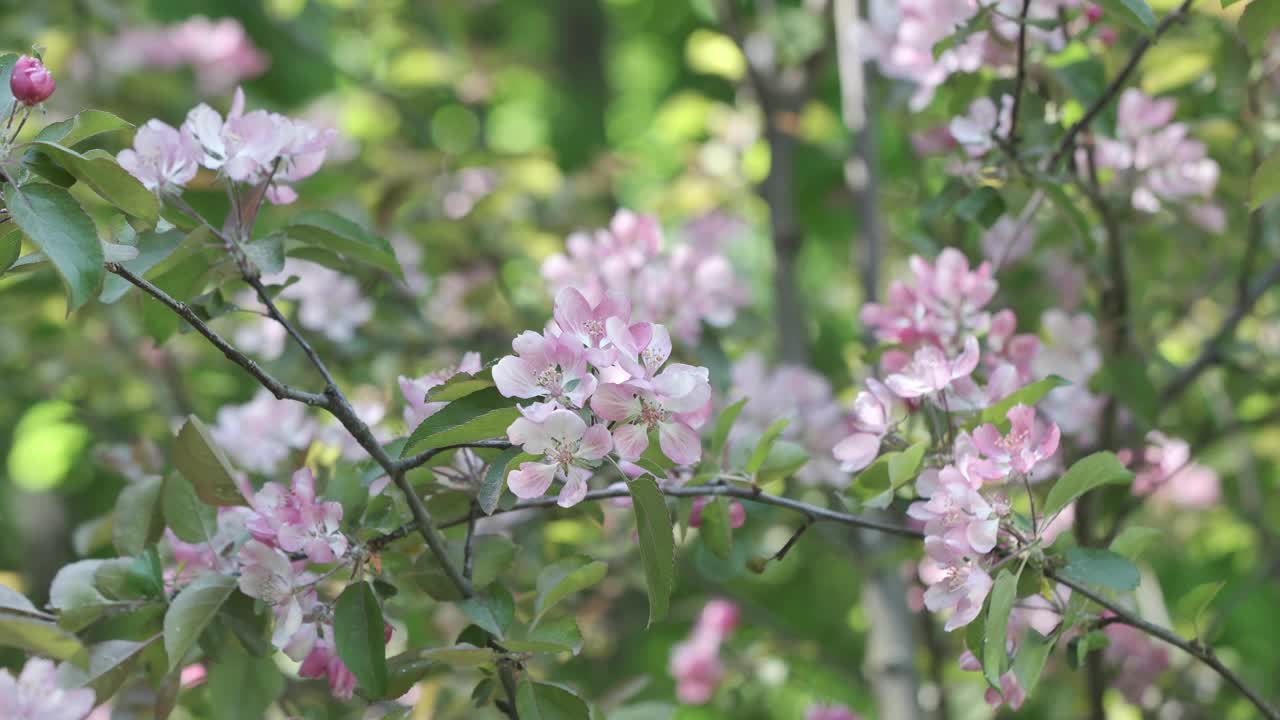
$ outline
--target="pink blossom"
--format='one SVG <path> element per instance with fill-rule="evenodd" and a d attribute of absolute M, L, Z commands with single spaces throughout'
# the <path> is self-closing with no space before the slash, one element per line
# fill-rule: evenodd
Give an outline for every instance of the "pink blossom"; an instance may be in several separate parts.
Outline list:
<path fill-rule="evenodd" d="M 696 429 L 706 422 L 711 396 L 707 369 L 681 364 L 673 364 L 665 369 L 648 384 L 652 389 L 640 388 L 631 383 L 601 385 L 592 399 L 591 407 L 599 417 L 618 423 L 613 430 L 614 444 L 620 456 L 628 460 L 637 460 L 649 446 L 649 432 L 657 431 L 662 452 L 676 464 L 692 464 L 701 457 L 701 443 Z"/>
<path fill-rule="evenodd" d="M 95 695 L 91 688 L 63 689 L 58 684 L 56 665 L 46 658 L 33 657 L 28 659 L 17 679 L 6 669 L 0 668 L 0 716 L 8 720 L 82 720 L 93 710 Z"/>
<path fill-rule="evenodd" d="M 337 654 L 332 625 L 324 625 L 302 662 L 298 671 L 299 676 L 305 678 L 327 677 L 331 694 L 337 699 L 346 701 L 352 699 L 357 683 L 356 679 Z"/>
<path fill-rule="evenodd" d="M 862 720 L 862 716 L 843 705 L 812 705 L 806 711 L 804 720 Z"/>
<path fill-rule="evenodd" d="M 1219 477 L 1215 471 L 1208 467 L 1193 461 L 1189 443 L 1181 439 L 1169 437 L 1157 431 L 1152 431 L 1147 436 L 1148 445 L 1142 455 L 1144 465 L 1138 469 L 1131 487 L 1135 495 L 1150 495 L 1156 502 L 1169 503 L 1188 509 L 1203 509 L 1217 504 L 1221 494 Z"/>
<path fill-rule="evenodd" d="M 56 87 L 55 80 L 40 59 L 24 54 L 15 62 L 11 72 L 10 83 L 11 93 L 17 102 L 30 106 L 44 102 L 52 95 Z"/>
<path fill-rule="evenodd" d="M 466 352 L 457 367 L 448 368 L 413 379 L 403 376 L 399 376 L 398 383 L 407 405 L 404 411 L 404 420 L 407 427 L 415 428 L 445 406 L 448 402 L 427 402 L 426 396 L 432 388 L 442 385 L 454 376 L 459 374 L 474 375 L 482 370 L 481 357 L 477 352 Z"/>
<path fill-rule="evenodd" d="M 260 76 L 268 66 L 268 59 L 253 43 L 238 20 L 229 17 L 212 20 L 200 15 L 179 23 L 163 27 L 138 27 L 127 29 L 109 40 L 101 54 L 100 65 L 115 73 L 129 72 L 141 68 L 173 69 L 186 65 L 194 71 L 197 88 L 202 95 L 219 95 L 235 87 L 239 81 Z"/>
<path fill-rule="evenodd" d="M 959 556 L 988 553 L 995 547 L 1000 518 L 989 503 L 973 488 L 968 480 L 953 466 L 948 465 L 939 471 L 937 489 L 926 502 L 914 502 L 908 509 L 908 516 L 925 522 L 926 539 L 935 539 L 946 544 L 950 555 Z"/>
<path fill-rule="evenodd" d="M 789 421 L 781 437 L 802 447 L 809 455 L 809 460 L 795 472 L 795 480 L 808 485 L 845 486 L 848 479 L 832 451 L 851 429 L 846 413 L 834 397 L 831 386 L 825 377 L 809 368 L 797 365 L 781 365 L 769 369 L 760 353 L 751 352 L 739 359 L 732 368 L 732 383 L 727 400 L 747 399 L 730 434 L 729 447 L 736 448 L 744 444 L 754 444 L 761 434 L 774 422 L 784 418 Z"/>
<path fill-rule="evenodd" d="M 223 406 L 217 413 L 217 422 L 211 429 L 212 437 L 236 465 L 254 472 L 271 473 L 292 451 L 307 447 L 314 432 L 314 422 L 307 416 L 305 406 L 289 400 L 277 399 L 263 388 L 257 392 L 249 403 L 242 405 Z"/>
<path fill-rule="evenodd" d="M 953 608 L 953 613 L 943 627 L 948 632 L 967 625 L 975 619 L 980 612 L 993 583 L 988 573 L 973 561 L 954 558 L 939 538 L 933 543 L 926 539 L 926 552 L 939 564 L 937 576 L 926 576 L 925 565 L 921 565 L 921 579 L 929 584 L 924 596 L 925 606 L 933 613 Z"/>
<path fill-rule="evenodd" d="M 978 31 L 934 57 L 934 46 L 954 33 L 978 11 L 980 5 L 972 0 L 905 0 L 900 3 L 875 2 L 869 6 L 866 49 L 867 57 L 878 62 L 881 71 L 888 77 L 912 81 L 917 87 L 910 101 L 911 110 L 923 110 L 932 99 L 935 89 L 943 84 L 950 75 L 957 72 L 974 72 L 993 61 L 994 44 L 986 31 Z"/>
<path fill-rule="evenodd" d="M 1169 657 L 1166 648 L 1153 642 L 1151 638 L 1141 631 L 1120 623 L 1110 623 L 1103 629 L 1110 641 L 1103 654 L 1104 662 L 1114 667 L 1113 683 L 1131 704 L 1140 704 L 1146 691 L 1169 666 Z M 1112 613 L 1104 611 L 1104 617 L 1110 617 Z"/>
<path fill-rule="evenodd" d="M 856 472 L 870 465 L 879 453 L 882 440 L 902 418 L 902 404 L 888 387 L 873 378 L 867 378 L 866 383 L 867 389 L 858 393 L 854 401 L 853 416 L 854 433 L 833 447 L 833 456 L 841 462 L 840 470 L 847 472 Z"/>
<path fill-rule="evenodd" d="M 260 600 L 273 608 L 275 619 L 272 641 L 277 648 L 283 648 L 303 624 L 303 609 L 299 598 L 301 582 L 297 572 L 287 556 L 279 550 L 251 539 L 241 549 L 238 556 L 240 567 L 239 588 L 246 595 Z"/>
<path fill-rule="evenodd" d="M 218 507 L 215 533 L 201 543 L 188 543 L 181 540 L 168 529 L 165 530 L 165 538 L 171 550 L 174 562 L 182 571 L 167 574 L 166 581 L 172 585 L 183 584 L 208 571 L 218 571 L 222 568 L 223 559 L 234 546 L 249 535 L 246 523 L 252 512 L 249 508 L 241 507 Z"/>
<path fill-rule="evenodd" d="M 998 367 L 1002 364 L 1008 364 L 1017 371 L 1016 378 L 1019 383 L 1026 384 L 1036 379 L 1033 369 L 1033 365 L 1041 350 L 1040 338 L 1033 334 L 1017 334 L 1017 317 L 1012 310 L 1005 309 L 995 313 L 992 317 L 987 338 L 987 352 L 984 358 L 989 366 Z"/>
<path fill-rule="evenodd" d="M 1013 98 L 1006 94 L 1001 97 L 999 110 L 989 97 L 979 97 L 970 105 L 967 115 L 954 118 L 949 125 L 950 134 L 965 150 L 972 157 L 981 157 L 997 145 L 993 135 L 1003 138 L 1007 135 L 1011 119 Z"/>
<path fill-rule="evenodd" d="M 736 627 L 739 620 L 738 607 L 730 601 L 716 599 L 711 601 L 705 606 L 689 638 L 674 647 L 670 656 L 669 671 L 676 680 L 678 700 L 685 704 L 704 704 L 710 700 L 725 673 L 719 654 L 722 644 Z"/>
<path fill-rule="evenodd" d="M 194 178 L 199 168 L 201 150 L 195 139 L 185 125 L 181 131 L 153 118 L 136 131 L 132 149 L 124 149 L 116 156 L 120 166 L 136 178 L 148 189 L 161 194 L 171 194 L 177 192 Z"/>
<path fill-rule="evenodd" d="M 965 338 L 963 353 L 950 360 L 942 350 L 932 345 L 923 346 L 914 353 L 910 363 L 899 372 L 889 375 L 885 382 L 886 386 L 901 398 L 912 399 L 938 392 L 946 388 L 956 379 L 968 376 L 976 367 L 979 357 L 978 343 L 972 335 Z"/>
<path fill-rule="evenodd" d="M 616 360 L 617 351 L 611 347 L 612 341 L 607 330 L 607 322 L 612 319 L 622 327 L 626 327 L 630 318 L 630 301 L 621 293 L 610 291 L 598 302 L 593 304 L 575 288 L 566 287 L 556 295 L 554 314 L 555 326 L 562 334 L 582 344 L 592 365 L 602 368 L 612 365 Z"/>
<path fill-rule="evenodd" d="M 1025 692 L 1013 671 L 1009 670 L 1002 674 L 1000 678 L 1001 687 L 999 691 L 993 688 L 987 688 L 984 694 L 984 699 L 991 708 L 998 709 L 1003 706 L 1007 706 L 1010 710 L 1015 711 L 1019 710 L 1026 700 Z"/>
<path fill-rule="evenodd" d="M 745 509 L 741 502 L 734 500 L 728 503 L 728 515 L 731 528 L 738 529 L 745 523 L 746 515 Z M 706 497 L 698 497 L 693 500 L 689 516 L 689 526 L 696 528 L 701 526 L 703 509 L 711 500 Z"/>
<path fill-rule="evenodd" d="M 565 481 L 557 502 L 561 507 L 571 507 L 582 500 L 588 489 L 587 482 L 594 468 L 612 449 L 612 439 L 605 424 L 595 424 L 589 428 L 578 414 L 568 410 L 553 410 L 540 423 L 525 417 L 517 418 L 508 429 L 508 437 L 513 444 L 521 445 L 526 453 L 544 456 L 543 462 L 525 462 L 508 475 L 508 485 L 516 496 L 522 498 L 534 498 L 544 494 L 557 476 Z"/>
<path fill-rule="evenodd" d="M 247 527 L 254 538 L 264 543 L 273 544 L 290 553 L 301 552 L 313 562 L 330 564 L 346 554 L 349 542 L 340 529 L 342 505 L 334 501 L 321 502 L 317 500 L 314 485 L 314 476 L 310 469 L 303 467 L 293 474 L 289 491 L 278 483 L 268 481 L 260 491 L 248 498 L 253 511 L 247 522 Z"/>
<path fill-rule="evenodd" d="M 912 256 L 909 261 L 913 277 L 911 281 L 895 281 L 889 286 L 884 304 L 872 303 L 865 304 L 860 314 L 863 323 L 874 330 L 879 339 L 913 348 L 925 341 L 948 348 L 958 346 L 964 335 L 985 333 L 989 323 L 989 316 L 983 309 L 993 296 L 997 288 L 990 263 L 984 263 L 972 271 L 964 254 L 953 248 L 945 248 L 933 264 L 918 256 Z"/>
<path fill-rule="evenodd" d="M 525 331 L 513 340 L 512 346 L 517 354 L 505 356 L 498 361 L 492 372 L 494 383 L 503 396 L 527 399 L 546 398 L 570 407 L 582 408 L 596 390 L 598 380 L 589 372 L 586 351 L 577 343 L 565 338 Z"/>
<path fill-rule="evenodd" d="M 703 231 L 704 223 L 694 223 L 690 228 L 691 242 L 675 243 L 668 247 L 656 218 L 620 209 L 608 228 L 588 233 L 573 233 L 566 241 L 566 253 L 552 256 L 543 264 L 542 273 L 554 294 L 570 286 L 580 292 L 592 307 L 599 305 L 610 291 L 629 297 L 633 319 L 668 324 L 681 339 L 694 343 L 700 335 L 703 322 L 722 327 L 733 321 L 737 309 L 746 303 L 746 294 L 732 266 L 720 250 L 723 233 Z"/>
<path fill-rule="evenodd" d="M 1030 473 L 1036 464 L 1051 457 L 1057 450 L 1060 434 L 1057 425 L 1053 423 L 1044 423 L 1037 420 L 1034 408 L 1019 404 L 1010 409 L 1007 414 L 1011 427 L 1008 434 L 1003 436 L 993 424 L 986 424 L 979 427 L 973 433 L 974 442 L 987 461 L 991 462 L 1001 476 L 1011 472 L 1025 474 Z"/>
<path fill-rule="evenodd" d="M 355 338 L 355 331 L 373 317 L 374 304 L 362 293 L 358 279 L 315 263 L 288 258 L 281 273 L 263 277 L 263 282 L 270 284 L 285 284 L 292 278 L 298 278 L 279 292 L 279 298 L 297 303 L 297 320 L 307 329 L 322 333 L 329 339 L 339 343 L 349 342 Z"/>
<path fill-rule="evenodd" d="M 1030 366 L 1036 379 L 1057 375 L 1071 382 L 1068 386 L 1056 388 L 1038 403 L 1038 408 L 1061 428 L 1061 432 L 1086 444 L 1092 442 L 1105 401 L 1102 397 L 1088 391 L 1088 380 L 1102 367 L 1101 353 L 1097 345 L 1096 324 L 1090 315 L 1083 313 L 1073 315 L 1054 309 L 1045 312 L 1041 318 L 1041 327 L 1045 340 Z"/>

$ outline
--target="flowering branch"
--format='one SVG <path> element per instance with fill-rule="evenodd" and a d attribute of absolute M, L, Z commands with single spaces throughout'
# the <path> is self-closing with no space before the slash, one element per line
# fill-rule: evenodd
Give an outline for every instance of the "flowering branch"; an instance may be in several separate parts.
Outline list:
<path fill-rule="evenodd" d="M 1183 0 L 1179 7 L 1164 17 L 1151 34 L 1140 39 L 1136 44 L 1127 62 L 1120 72 L 1088 109 L 1082 117 L 1067 130 L 1054 153 L 1045 164 L 1046 171 L 1052 171 L 1071 149 L 1076 136 L 1090 124 L 1119 94 L 1143 57 L 1157 39 L 1185 16 L 1194 0 Z"/>

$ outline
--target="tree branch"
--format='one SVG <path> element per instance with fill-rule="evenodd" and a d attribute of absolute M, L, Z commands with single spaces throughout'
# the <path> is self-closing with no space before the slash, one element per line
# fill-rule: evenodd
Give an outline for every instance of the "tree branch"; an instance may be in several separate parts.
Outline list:
<path fill-rule="evenodd" d="M 1016 155 L 1018 142 L 1017 129 L 1022 98 L 1024 91 L 1026 72 L 1026 49 L 1027 21 L 1031 0 L 1024 0 L 1021 8 L 1017 44 L 1017 53 L 1016 74 L 1010 118 L 1010 122 L 1006 138 L 1007 143 Z"/>
<path fill-rule="evenodd" d="M 1063 577 L 1050 570 L 1046 570 L 1044 575 L 1066 586 L 1114 614 L 1116 619 L 1109 621 L 1130 626 L 1180 649 L 1196 658 L 1210 667 L 1254 704 L 1263 715 L 1270 720 L 1280 720 L 1280 712 L 1270 706 L 1265 699 L 1252 689 L 1234 672 L 1223 664 L 1209 648 L 1196 641 L 1189 641 L 1167 629 L 1144 620 L 1095 593 L 1086 587 L 1072 580 Z"/>
<path fill-rule="evenodd" d="M 1180 397 L 1194 382 L 1200 375 L 1220 360 L 1223 347 L 1233 335 L 1238 325 L 1250 314 L 1257 303 L 1268 290 L 1280 280 L 1280 262 L 1276 262 L 1246 293 L 1241 295 L 1234 309 L 1210 339 L 1206 341 L 1196 359 L 1179 373 L 1162 392 L 1157 407 L 1163 409 Z"/>
<path fill-rule="evenodd" d="M 1185 16 L 1194 0 L 1183 0 L 1179 7 L 1164 17 L 1151 35 L 1140 39 L 1136 44 L 1128 60 L 1120 72 L 1088 109 L 1082 117 L 1067 130 L 1054 153 L 1046 163 L 1045 170 L 1051 172 L 1070 150 L 1076 136 L 1090 124 L 1121 91 L 1143 57 L 1155 41 Z"/>

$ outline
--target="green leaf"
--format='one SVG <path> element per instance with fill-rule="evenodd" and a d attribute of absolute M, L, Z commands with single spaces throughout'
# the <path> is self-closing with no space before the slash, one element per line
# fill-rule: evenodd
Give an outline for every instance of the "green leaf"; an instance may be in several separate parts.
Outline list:
<path fill-rule="evenodd" d="M 456 400 L 480 390 L 494 386 L 491 373 L 493 368 L 489 365 L 473 375 L 460 372 L 455 374 L 442 384 L 429 389 L 425 398 L 429 402 L 446 402 Z"/>
<path fill-rule="evenodd" d="M 288 236 L 300 242 L 321 247 L 343 255 L 353 260 L 358 260 L 387 271 L 401 277 L 402 271 L 391 247 L 385 239 L 372 235 L 357 224 L 339 215 L 328 211 L 314 210 L 297 215 L 284 230 Z"/>
<path fill-rule="evenodd" d="M 1196 636 L 1203 640 L 1208 639 L 1201 637 L 1202 629 L 1202 617 L 1205 612 L 1212 604 L 1220 592 L 1226 585 L 1226 581 L 1215 581 L 1201 584 L 1194 587 L 1184 595 L 1180 603 L 1181 607 L 1187 610 L 1191 617 L 1193 626 L 1196 630 Z"/>
<path fill-rule="evenodd" d="M 772 423 L 764 432 L 756 444 L 745 468 L 747 475 L 755 475 L 764 464 L 774 443 L 790 423 L 789 419 L 783 418 Z"/>
<path fill-rule="evenodd" d="M 464 600 L 460 607 L 463 613 L 470 621 L 499 639 L 505 638 L 507 629 L 514 620 L 514 602 L 510 592 L 503 585 L 494 585 L 487 591 Z"/>
<path fill-rule="evenodd" d="M 929 442 L 921 442 L 915 444 L 891 457 L 888 462 L 888 470 L 891 486 L 894 490 L 915 479 Z"/>
<path fill-rule="evenodd" d="M 0 54 L 0 116 L 8 117 L 14 99 L 11 92 L 10 86 L 12 71 L 19 57 L 17 54 L 11 53 Z"/>
<path fill-rule="evenodd" d="M 648 625 L 665 618 L 675 581 L 675 550 L 671 519 L 664 498 L 655 481 L 649 477 L 642 477 L 628 482 L 637 526 L 642 564 L 645 571 L 650 610 Z"/>
<path fill-rule="evenodd" d="M 503 492 L 508 467 L 518 467 L 521 461 L 530 461 L 534 456 L 523 453 L 522 448 L 516 446 L 503 451 L 490 462 L 477 494 L 477 502 L 482 511 L 487 515 L 491 515 L 497 507 Z"/>
<path fill-rule="evenodd" d="M 270 624 L 272 616 L 271 609 L 239 591 L 233 592 L 220 610 L 216 621 L 233 634 L 247 653 L 255 657 L 269 657 L 275 650 L 270 641 Z"/>
<path fill-rule="evenodd" d="M 1280 149 L 1276 149 L 1264 159 L 1255 171 L 1250 184 L 1249 210 L 1256 210 L 1271 199 L 1280 193 Z"/>
<path fill-rule="evenodd" d="M 80 640 L 74 635 L 58 625 L 54 617 L 37 609 L 26 597 L 4 585 L 0 585 L 0 646 L 15 647 L 34 653 L 62 660 L 72 658 L 83 650 Z"/>
<path fill-rule="evenodd" d="M 1097 0 L 1105 11 L 1108 18 L 1115 18 L 1126 25 L 1145 34 L 1150 35 L 1156 28 L 1157 21 L 1152 10 L 1145 0 Z"/>
<path fill-rule="evenodd" d="M 67 689 L 86 687 L 94 689 L 96 701 L 100 703 L 112 697 L 126 681 L 145 652 L 158 643 L 160 635 L 144 641 L 111 640 L 91 646 L 88 650 L 88 664 L 84 670 L 67 663 L 58 668 L 59 685 Z"/>
<path fill-rule="evenodd" d="M 402 457 L 430 449 L 461 443 L 504 437 L 508 426 L 520 415 L 512 399 L 503 397 L 496 388 L 490 387 L 475 392 L 453 401 L 421 423 L 412 433 L 402 452 Z"/>
<path fill-rule="evenodd" d="M 0 276 L 9 269 L 18 259 L 21 253 L 23 235 L 17 226 L 11 223 L 0 226 Z"/>
<path fill-rule="evenodd" d="M 380 697 L 386 692 L 387 680 L 387 667 L 385 655 L 385 625 L 381 609 L 371 586 L 365 582 L 349 584 L 338 598 L 334 610 L 334 628 L 336 648 L 339 656 L 359 682 L 361 688 L 374 697 Z"/>
<path fill-rule="evenodd" d="M 237 487 L 229 461 L 213 440 L 204 424 L 195 415 L 189 415 L 186 422 L 180 430 L 175 441 L 173 460 L 178 469 L 194 488 L 198 498 L 208 506 L 226 506 L 245 505 L 246 501 Z"/>
<path fill-rule="evenodd" d="M 729 502 L 721 497 L 716 497 L 709 500 L 701 509 L 700 537 L 707 547 L 714 555 L 722 560 L 728 561 L 732 554 L 732 529 L 729 516 Z"/>
<path fill-rule="evenodd" d="M 559 685 L 534 682 L 526 678 L 521 683 L 517 692 L 516 703 L 516 710 L 521 720 L 589 720 L 590 712 L 586 703 L 573 692 Z"/>
<path fill-rule="evenodd" d="M 141 553 L 146 546 L 157 541 L 163 532 L 164 526 L 159 503 L 162 480 L 157 477 L 148 477 L 126 486 L 118 496 L 113 517 L 113 544 L 122 555 L 136 555 Z"/>
<path fill-rule="evenodd" d="M 1037 685 L 1048 657 L 1054 649 L 1056 638 L 1046 638 L 1034 630 L 1029 628 L 1021 639 L 1013 665 L 1013 670 L 1024 692 L 1028 697 L 1032 696 Z"/>
<path fill-rule="evenodd" d="M 207 685 L 213 720 L 242 720 L 266 717 L 266 711 L 285 689 L 285 679 L 271 658 L 256 658 L 249 655 L 234 642 L 226 643 L 216 660 L 209 664 Z"/>
<path fill-rule="evenodd" d="M 983 186 L 974 190 L 954 206 L 954 212 L 958 217 L 977 224 L 984 228 L 989 228 L 1006 212 L 1006 203 L 998 191 L 988 186 Z"/>
<path fill-rule="evenodd" d="M 749 398 L 742 398 L 721 411 L 716 421 L 713 434 L 710 455 L 711 459 L 717 463 L 721 462 L 724 449 L 733 426 Z"/>
<path fill-rule="evenodd" d="M 1081 635 L 1077 636 L 1068 643 L 1067 657 L 1069 666 L 1073 669 L 1078 669 L 1084 665 L 1088 655 L 1093 652 L 1105 649 L 1109 644 L 1109 638 L 1103 630 L 1094 630 Z"/>
<path fill-rule="evenodd" d="M 210 573 L 199 577 L 180 591 L 165 614 L 163 626 L 164 643 L 171 670 L 179 666 L 237 585 L 236 577 Z"/>
<path fill-rule="evenodd" d="M 174 473 L 165 478 L 161 493 L 161 507 L 165 525 L 170 528 L 179 539 L 191 543 L 207 543 L 216 533 L 216 509 L 201 502 L 192 484 L 179 474 Z"/>
<path fill-rule="evenodd" d="M 421 659 L 456 667 L 478 667 L 493 661 L 494 651 L 487 647 L 478 647 L 465 642 L 454 645 L 417 651 L 416 655 Z"/>
<path fill-rule="evenodd" d="M 283 240 L 284 236 L 279 233 L 273 233 L 242 245 L 245 255 L 262 274 L 271 275 L 282 272 L 285 260 Z"/>
<path fill-rule="evenodd" d="M 576 619 L 571 615 L 542 622 L 526 631 L 521 638 L 507 638 L 502 645 L 513 652 L 551 653 L 570 652 L 575 655 L 581 651 L 583 641 Z"/>
<path fill-rule="evenodd" d="M 1140 581 L 1139 571 L 1132 561 L 1116 553 L 1103 549 L 1084 547 L 1073 547 L 1066 552 L 1067 565 L 1058 572 L 1064 577 L 1093 587 L 1100 587 L 1123 592 L 1136 589 Z"/>
<path fill-rule="evenodd" d="M 1272 32 L 1280 25 L 1280 4 L 1272 0 L 1252 0 L 1239 18 L 1237 27 L 1242 39 L 1250 54 L 1256 56 L 1260 54 Z"/>
<path fill-rule="evenodd" d="M 777 440 L 770 449 L 769 453 L 756 475 L 757 482 L 765 484 L 791 476 L 808 462 L 809 458 L 808 452 L 800 444 L 785 440 Z"/>
<path fill-rule="evenodd" d="M 1008 654 L 1006 644 L 1006 636 L 1009 617 L 1016 597 L 1018 574 L 1004 567 L 999 573 L 991 590 L 989 608 L 984 625 L 985 629 L 982 660 L 983 673 L 989 684 L 996 689 L 1001 687 L 1000 678 L 1008 667 Z"/>
<path fill-rule="evenodd" d="M 73 632 L 81 630 L 100 618 L 105 608 L 111 601 L 98 590 L 96 582 L 96 572 L 107 560 L 83 560 L 64 566 L 58 570 L 50 586 L 49 599 L 49 606 L 57 610 L 59 615 L 58 625 Z"/>
<path fill-rule="evenodd" d="M 1007 423 L 1007 415 L 1009 410 L 1018 405 L 1033 406 L 1055 389 L 1072 383 L 1056 375 L 1050 376 L 1022 387 L 988 407 L 982 410 L 978 416 L 966 424 L 966 428 L 971 430 L 981 424 L 991 423 L 1004 427 Z"/>
<path fill-rule="evenodd" d="M 123 212 L 151 223 L 159 218 L 159 202 L 155 194 L 148 190 L 135 178 L 117 164 L 114 158 L 109 155 L 92 151 L 84 155 L 54 142 L 38 141 L 33 144 L 34 149 L 46 155 L 78 180 L 91 188 L 102 198 Z"/>
<path fill-rule="evenodd" d="M 33 140 L 51 142 L 70 148 L 83 141 L 101 134 L 132 128 L 132 124 L 109 112 L 98 110 L 84 110 L 71 118 L 45 126 L 34 136 Z"/>
<path fill-rule="evenodd" d="M 1115 455 L 1109 452 L 1097 452 L 1078 461 L 1050 488 L 1043 513 L 1045 517 L 1051 518 L 1072 502 L 1089 491 L 1106 484 L 1130 483 L 1134 475 L 1121 464 Z"/>
<path fill-rule="evenodd" d="M 79 308 L 96 293 L 103 280 L 104 262 L 102 247 L 94 223 L 70 194 L 56 186 L 40 183 L 24 185 L 20 190 L 11 184 L 4 186 L 4 198 L 14 222 L 52 263 L 64 282 L 68 293 L 68 308 L 71 312 Z"/>
<path fill-rule="evenodd" d="M 1163 535 L 1162 531 L 1151 528 L 1136 526 L 1128 526 L 1111 541 L 1110 550 L 1131 560 L 1136 561 L 1150 544 Z"/>
<path fill-rule="evenodd" d="M 558 603 L 569 596 L 597 584 L 606 576 L 607 564 L 600 561 L 589 561 L 583 558 L 567 558 L 544 567 L 537 577 L 533 622 L 535 626 L 545 614 Z"/>

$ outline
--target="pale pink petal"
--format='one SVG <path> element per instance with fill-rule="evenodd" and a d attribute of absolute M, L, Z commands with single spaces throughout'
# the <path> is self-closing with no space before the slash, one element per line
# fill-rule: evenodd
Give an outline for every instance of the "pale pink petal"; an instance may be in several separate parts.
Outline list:
<path fill-rule="evenodd" d="M 557 468 L 555 464 L 549 464 L 526 462 L 521 464 L 519 469 L 511 472 L 508 476 L 508 485 L 513 493 L 519 498 L 528 499 L 542 496 L 553 482 Z"/>
<path fill-rule="evenodd" d="M 613 440 L 614 446 L 620 457 L 627 460 L 636 460 L 643 454 L 648 447 L 649 442 L 646 428 L 636 424 L 624 424 L 615 428 L 613 432 Z"/>
<path fill-rule="evenodd" d="M 599 423 L 593 425 L 585 432 L 577 454 L 581 458 L 588 460 L 597 460 L 603 458 L 612 450 L 613 440 L 606 424 Z"/>
<path fill-rule="evenodd" d="M 869 433 L 855 433 L 836 444 L 832 451 L 835 458 L 841 462 L 841 470 L 848 472 L 856 472 L 870 465 L 875 459 L 879 451 L 881 442 L 880 437 Z"/>
<path fill-rule="evenodd" d="M 659 426 L 659 444 L 664 454 L 674 462 L 680 465 L 687 465 L 695 463 L 700 459 L 702 450 L 699 434 L 685 424 L 677 422 L 661 422 Z"/>

